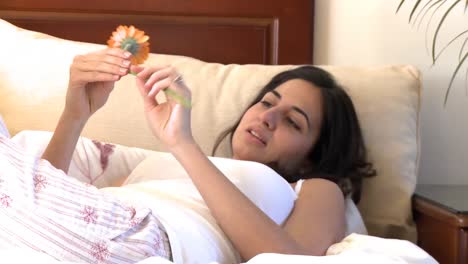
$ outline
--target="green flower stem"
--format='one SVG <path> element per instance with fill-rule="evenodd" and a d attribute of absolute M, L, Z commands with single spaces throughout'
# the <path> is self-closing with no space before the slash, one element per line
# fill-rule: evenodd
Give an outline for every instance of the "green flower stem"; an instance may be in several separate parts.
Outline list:
<path fill-rule="evenodd" d="M 175 91 L 171 89 L 167 88 L 165 89 L 164 90 L 165 94 L 170 97 L 176 101 L 184 107 L 190 109 L 191 107 L 191 101 L 186 98 L 180 95 Z"/>
<path fill-rule="evenodd" d="M 166 88 L 162 91 L 164 91 L 166 95 L 170 97 L 174 100 L 176 101 L 184 107 L 190 109 L 192 105 L 191 104 L 190 100 L 180 95 L 175 91 L 171 89 L 167 88 Z M 133 72 L 128 72 L 131 74 L 135 76 L 138 74 Z"/>
<path fill-rule="evenodd" d="M 183 106 L 187 108 L 191 108 L 191 104 L 190 100 L 189 100 L 184 97 L 180 95 L 176 92 L 175 91 L 168 88 L 167 88 L 165 89 L 164 90 L 165 94 L 173 99 Z M 122 49 L 128 51 L 131 45 L 127 43 Z M 133 72 L 128 72 L 131 74 L 135 76 L 138 74 Z"/>

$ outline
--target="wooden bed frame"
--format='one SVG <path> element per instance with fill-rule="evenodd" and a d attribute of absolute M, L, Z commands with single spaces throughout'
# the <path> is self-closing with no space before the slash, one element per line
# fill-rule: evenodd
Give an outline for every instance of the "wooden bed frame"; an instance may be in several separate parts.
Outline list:
<path fill-rule="evenodd" d="M 65 1 L 61 0 L 1 0 L 0 5 L 0 17 L 20 27 L 46 33 L 60 38 L 105 44 L 110 34 L 119 24 L 128 25 L 132 24 L 143 30 L 150 36 L 151 52 L 158 53 L 184 55 L 210 62 L 248 64 L 311 64 L 313 60 L 313 28 L 314 0 L 296 0 L 292 1 L 276 0 L 135 0 L 128 1 L 98 0 Z"/>

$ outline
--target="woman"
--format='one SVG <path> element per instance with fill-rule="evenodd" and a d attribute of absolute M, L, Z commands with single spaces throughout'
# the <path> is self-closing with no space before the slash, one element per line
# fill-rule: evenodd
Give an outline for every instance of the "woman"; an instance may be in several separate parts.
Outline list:
<path fill-rule="evenodd" d="M 144 103 L 144 111 L 150 127 L 155 136 L 160 139 L 185 170 L 209 209 L 210 213 L 244 261 L 262 252 L 311 255 L 323 255 L 330 245 L 341 240 L 344 235 L 344 196 L 352 193 L 358 200 L 362 177 L 374 174 L 371 165 L 365 160 L 365 151 L 358 121 L 350 99 L 325 71 L 311 67 L 304 67 L 279 74 L 266 86 L 234 127 L 231 141 L 234 159 L 260 162 L 276 170 L 294 187 L 300 187 L 300 194 L 295 202 L 292 212 L 287 212 L 288 217 L 279 223 L 274 221 L 261 210 L 207 158 L 193 139 L 190 126 L 190 110 L 171 99 L 161 104 L 153 97 L 168 87 L 190 100 L 190 92 L 173 67 L 148 67 L 130 66 L 129 60 L 130 54 L 118 49 L 108 49 L 75 58 L 70 71 L 70 78 L 65 107 L 52 138 L 42 157 L 60 170 L 67 171 L 79 136 L 89 117 L 105 104 L 115 82 L 130 71 L 137 73 L 136 82 Z M 138 226 L 144 225 L 149 226 L 148 222 L 159 224 L 153 215 L 143 214 Z M 108 260 L 108 254 L 97 258 L 102 261 Z M 165 245 L 163 252 L 168 253 L 171 248 Z M 169 254 L 161 254 L 166 258 L 176 257 Z M 88 217 L 88 222 L 96 219 Z"/>

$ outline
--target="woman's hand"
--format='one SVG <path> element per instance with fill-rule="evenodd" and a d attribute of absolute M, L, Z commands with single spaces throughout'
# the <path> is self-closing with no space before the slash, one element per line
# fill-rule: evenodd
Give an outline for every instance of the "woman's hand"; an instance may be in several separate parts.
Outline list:
<path fill-rule="evenodd" d="M 130 63 L 129 58 L 131 54 L 120 49 L 108 49 L 91 53 L 84 55 L 76 56 L 70 68 L 69 86 L 67 91 L 65 107 L 51 139 L 41 158 L 48 160 L 51 164 L 67 173 L 71 159 L 81 132 L 86 122 L 91 115 L 104 105 L 117 80 L 122 76 L 127 74 Z"/>
<path fill-rule="evenodd" d="M 68 118 L 80 121 L 86 121 L 94 113 L 105 104 L 114 86 L 114 83 L 127 73 L 130 66 L 130 58 L 131 54 L 121 49 L 113 48 L 99 51 L 83 55 L 76 56 L 70 68 L 70 73 L 69 86 L 67 91 L 64 115 Z"/>
<path fill-rule="evenodd" d="M 160 92 L 166 89 L 170 89 L 187 100 L 191 101 L 191 92 L 180 77 L 180 76 L 173 67 L 149 67 L 145 68 L 137 66 L 132 66 L 131 71 L 137 73 L 136 84 L 143 98 L 145 114 L 153 134 L 157 137 L 170 149 L 187 144 L 193 143 L 191 128 L 190 114 L 191 114 L 190 108 L 184 107 L 170 96 L 166 96 L 167 101 L 163 102 L 158 101 L 156 97 Z"/>

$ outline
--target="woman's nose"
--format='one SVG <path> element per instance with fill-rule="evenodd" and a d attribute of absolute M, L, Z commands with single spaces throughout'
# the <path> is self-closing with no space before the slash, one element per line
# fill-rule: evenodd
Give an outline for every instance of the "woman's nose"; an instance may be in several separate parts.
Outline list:
<path fill-rule="evenodd" d="M 268 129 L 272 130 L 276 128 L 277 111 L 273 108 L 271 108 L 261 113 L 260 117 L 262 121 L 262 122 Z"/>

